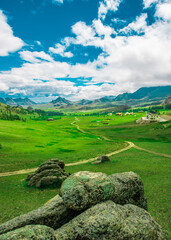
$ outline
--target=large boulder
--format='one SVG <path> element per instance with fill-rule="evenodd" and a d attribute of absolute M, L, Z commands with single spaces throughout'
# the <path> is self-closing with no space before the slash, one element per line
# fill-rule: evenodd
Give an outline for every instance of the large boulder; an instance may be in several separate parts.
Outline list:
<path fill-rule="evenodd" d="M 71 220 L 74 217 L 80 213 L 76 212 L 70 209 L 67 209 L 63 203 L 63 200 L 59 196 L 54 199 L 54 200 L 47 204 L 37 209 L 17 217 L 1 225 L 0 226 L 0 234 L 7 233 L 5 232 L 11 231 L 18 228 L 24 227 L 24 226 L 33 224 L 34 225 L 45 225 L 50 227 L 54 229 L 56 229 L 60 227 L 64 224 Z"/>
<path fill-rule="evenodd" d="M 56 240 L 53 229 L 49 227 L 41 225 L 29 225 L 22 228 L 17 229 L 13 231 L 11 231 L 2 235 L 0 235 L 0 240 L 24 240 L 22 239 L 29 240 L 37 239 L 44 240 Z"/>
<path fill-rule="evenodd" d="M 60 190 L 60 194 L 61 194 L 64 201 L 64 204 L 69 208 L 76 210 L 83 210 L 88 208 L 98 203 L 106 200 L 111 199 L 114 194 L 114 185 L 111 181 L 107 176 L 106 174 L 100 172 L 96 173 L 85 171 L 81 171 L 83 172 L 78 172 L 68 177 L 63 183 Z"/>
<path fill-rule="evenodd" d="M 65 165 L 63 161 L 56 159 L 51 159 L 40 165 L 40 166 L 33 174 L 29 174 L 27 178 L 26 177 L 26 181 L 28 181 L 28 186 L 35 186 L 39 188 L 48 187 L 46 186 L 54 185 L 58 187 L 60 187 L 62 183 L 68 176 L 69 175 L 65 172 L 64 167 Z"/>
<path fill-rule="evenodd" d="M 135 240 L 167 240 L 166 236 L 162 229 L 145 210 L 134 205 L 126 205 L 122 206 L 115 203 L 111 201 L 106 201 L 90 208 L 76 217 L 68 223 L 63 226 L 55 231 L 55 235 L 57 240 L 102 240 L 113 240 L 111 239 L 124 240 L 128 239 Z"/>
<path fill-rule="evenodd" d="M 123 173 L 119 173 L 110 175 L 109 178 L 115 186 L 115 191 L 113 196 L 112 199 L 114 202 L 122 205 L 127 204 L 133 204 L 145 209 L 146 211 L 147 209 L 147 201 L 144 195 L 144 187 L 142 182 L 139 176 L 133 172 L 125 172 Z"/>

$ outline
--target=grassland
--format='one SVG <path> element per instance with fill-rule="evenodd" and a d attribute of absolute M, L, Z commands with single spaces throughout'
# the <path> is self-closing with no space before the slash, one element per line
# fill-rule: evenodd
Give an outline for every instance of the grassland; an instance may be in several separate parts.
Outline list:
<path fill-rule="evenodd" d="M 70 123 L 74 121 L 74 117 L 63 117 L 53 122 L 43 121 L 29 121 L 25 122 L 13 121 L 0 121 L 0 142 L 1 146 L 0 153 L 0 172 L 10 171 L 23 169 L 28 168 L 36 167 L 42 163 L 42 162 L 51 158 L 57 158 L 61 159 L 65 161 L 65 163 L 78 161 L 86 158 L 90 158 L 107 152 L 111 152 L 124 146 L 122 143 L 107 141 L 103 141 L 98 137 L 91 134 L 84 134 L 77 130 L 75 126 Z"/>
<path fill-rule="evenodd" d="M 50 158 L 56 157 L 61 159 L 68 163 L 78 161 L 109 152 L 122 147 L 125 140 L 132 141 L 138 146 L 157 152 L 170 154 L 171 130 L 170 123 L 157 123 L 149 125 L 139 125 L 135 124 L 135 120 L 143 116 L 143 113 L 139 113 L 134 116 L 109 116 L 105 115 L 93 116 L 79 116 L 77 124 L 88 133 L 82 133 L 76 129 L 75 125 L 69 124 L 76 120 L 71 116 L 66 116 L 53 122 L 41 121 L 18 122 L 0 121 L 0 141 L 2 148 L 0 151 L 1 156 L 0 163 L 1 172 L 17 170 L 24 168 L 36 167 L 44 161 Z M 156 221 L 168 232 L 168 236 L 171 237 L 169 226 L 170 213 L 169 215 L 170 197 L 169 187 L 170 185 L 170 158 L 155 155 L 135 149 L 130 150 L 120 153 L 111 157 L 111 162 L 100 165 L 93 165 L 90 163 L 70 167 L 66 167 L 66 171 L 72 173 L 84 170 L 95 171 L 101 171 L 110 174 L 118 172 L 133 171 L 140 175 L 143 181 L 148 202 L 149 211 Z M 0 177 L 0 201 L 1 211 L 0 222 L 5 222 L 13 217 L 29 211 L 40 206 L 57 194 L 58 189 L 50 189 L 40 190 L 26 187 L 24 179 L 27 175 L 17 175 L 19 176 Z M 102 140 L 99 136 L 105 136 L 111 139 L 111 141 Z"/>

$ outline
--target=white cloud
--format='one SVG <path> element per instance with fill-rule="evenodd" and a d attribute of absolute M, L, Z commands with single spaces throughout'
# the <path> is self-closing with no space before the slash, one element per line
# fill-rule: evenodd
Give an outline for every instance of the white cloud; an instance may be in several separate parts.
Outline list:
<path fill-rule="evenodd" d="M 113 12 L 117 11 L 120 4 L 122 0 L 104 0 L 100 2 L 100 6 L 98 10 L 98 16 L 99 18 L 104 20 L 108 12 L 109 11 L 113 11 Z"/>
<path fill-rule="evenodd" d="M 99 36 L 106 35 L 104 36 L 109 36 L 113 33 L 115 33 L 114 29 L 113 29 L 109 26 L 103 24 L 99 18 L 98 20 L 94 20 L 93 22 L 93 26 L 96 32 Z"/>
<path fill-rule="evenodd" d="M 76 39 L 72 41 L 74 42 L 74 41 L 78 44 L 87 45 L 88 43 L 89 42 L 94 39 L 95 33 L 94 29 L 90 26 L 88 26 L 83 22 L 77 22 L 76 24 L 72 26 L 72 32 L 76 35 Z"/>
<path fill-rule="evenodd" d="M 56 3 L 63 4 L 63 0 L 52 0 L 52 3 Z"/>
<path fill-rule="evenodd" d="M 19 38 L 14 36 L 12 28 L 8 25 L 7 21 L 7 17 L 3 14 L 2 10 L 0 10 L 0 56 L 8 56 L 10 52 L 14 52 L 20 49 L 24 46 L 24 42 Z"/>
<path fill-rule="evenodd" d="M 158 4 L 156 14 L 156 16 L 160 17 L 166 20 L 171 20 L 171 2 L 167 2 L 169 3 Z"/>
<path fill-rule="evenodd" d="M 22 59 L 28 62 L 34 63 L 38 63 L 42 61 L 43 60 L 49 61 L 53 61 L 53 58 L 49 55 L 42 51 L 41 52 L 33 51 L 35 52 L 27 51 L 22 51 L 20 52 L 19 52 Z"/>
<path fill-rule="evenodd" d="M 146 23 L 147 15 L 145 12 L 144 14 L 141 14 L 143 15 L 137 17 L 135 21 L 131 22 L 129 25 L 124 28 L 120 30 L 120 32 L 124 32 L 126 33 L 134 31 L 138 33 L 138 34 L 145 31 L 145 30 L 147 26 L 147 21 Z"/>
<path fill-rule="evenodd" d="M 160 1 L 158 0 L 143 0 L 144 8 L 148 8 L 151 7 L 152 4 L 157 3 Z"/>
<path fill-rule="evenodd" d="M 40 41 L 36 41 L 37 45 L 41 46 L 42 45 Z"/>
<path fill-rule="evenodd" d="M 71 52 L 67 52 L 66 50 L 66 46 L 63 45 L 59 43 L 58 42 L 55 46 L 55 48 L 51 47 L 50 46 L 49 51 L 55 54 L 57 54 L 63 57 L 65 57 L 69 58 L 73 57 L 73 54 Z"/>
<path fill-rule="evenodd" d="M 104 25 L 101 19 L 94 19 L 91 25 L 87 25 L 83 22 L 79 22 L 72 26 L 72 31 L 75 37 L 66 37 L 61 43 L 57 43 L 54 48 L 49 48 L 50 52 L 66 57 L 71 52 L 67 52 L 67 48 L 71 45 L 89 46 L 101 48 L 102 52 L 96 60 L 83 64 L 78 63 L 73 65 L 63 62 L 54 61 L 51 56 L 42 52 L 32 52 L 26 51 L 20 52 L 22 58 L 30 62 L 25 64 L 20 68 L 14 68 L 10 71 L 2 72 L 0 76 L 0 88 L 6 91 L 25 90 L 27 94 L 35 96 L 35 93 L 42 97 L 49 93 L 56 94 L 76 100 L 83 98 L 90 99 L 110 95 L 116 95 L 127 91 L 131 92 L 136 90 L 141 87 L 163 85 L 169 85 L 171 77 L 171 26 L 167 10 L 171 6 L 164 3 L 159 3 L 156 7 L 156 15 L 157 17 L 156 22 L 151 25 L 147 25 L 146 21 L 147 15 L 144 13 L 122 30 L 122 36 L 114 31 L 109 25 Z M 71 78 L 92 78 L 92 81 L 83 82 L 82 86 L 75 86 Z M 133 31 L 143 34 L 137 35 L 126 34 Z M 116 37 L 111 36 L 114 33 Z M 68 81 L 64 80 L 69 77 Z"/>

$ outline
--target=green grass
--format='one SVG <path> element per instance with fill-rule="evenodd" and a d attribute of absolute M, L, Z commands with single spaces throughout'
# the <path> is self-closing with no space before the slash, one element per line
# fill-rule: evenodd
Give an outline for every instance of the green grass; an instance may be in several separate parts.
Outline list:
<path fill-rule="evenodd" d="M 109 141 L 103 141 L 97 137 L 90 134 L 84 134 L 77 130 L 75 126 L 69 124 L 74 121 L 74 117 L 62 117 L 62 118 L 53 122 L 41 121 L 30 121 L 26 122 L 12 121 L 0 121 L 0 142 L 1 146 L 0 153 L 0 172 L 10 171 L 28 168 L 36 167 L 46 160 L 53 158 L 58 158 L 65 161 L 65 163 L 78 161 L 86 158 L 86 159 L 110 152 L 111 152 L 124 146 L 122 143 L 116 143 Z"/>
<path fill-rule="evenodd" d="M 136 121 L 138 119 L 145 115 L 145 113 L 135 113 L 135 115 L 130 115 L 124 116 L 126 115 L 121 116 L 117 116 L 114 114 L 111 116 L 106 115 L 88 116 L 80 116 L 78 117 L 80 121 L 79 123 L 80 127 L 87 129 L 88 128 L 99 128 L 104 127 L 104 122 L 108 122 L 109 127 L 110 126 L 114 125 L 123 124 L 131 122 L 131 123 Z"/>
<path fill-rule="evenodd" d="M 2 172 L 25 168 L 36 167 L 45 160 L 56 157 L 63 160 L 67 163 L 77 161 L 113 151 L 124 146 L 123 141 L 132 141 L 138 146 L 157 152 L 171 154 L 170 149 L 171 132 L 170 123 L 165 124 L 159 123 L 144 125 L 135 124 L 135 120 L 143 115 L 143 113 L 136 116 L 105 116 L 101 115 L 97 116 L 79 116 L 78 125 L 89 133 L 84 134 L 77 130 L 76 126 L 69 124 L 75 120 L 73 116 L 66 116 L 53 122 L 41 121 L 18 122 L 0 121 L 0 168 Z M 145 194 L 148 200 L 149 211 L 154 218 L 168 233 L 171 238 L 169 223 L 170 216 L 169 214 L 170 194 L 169 189 L 170 183 L 169 179 L 170 175 L 170 158 L 155 155 L 135 149 L 131 149 L 111 157 L 112 162 L 101 165 L 92 165 L 91 163 L 70 167 L 66 167 L 66 171 L 72 173 L 85 170 L 90 171 L 99 171 L 109 174 L 128 171 L 133 171 L 140 175 L 143 181 L 145 189 Z M 16 216 L 37 208 L 57 194 L 58 190 L 54 189 L 39 190 L 32 188 L 27 188 L 24 181 L 25 175 L 17 175 L 19 176 L 0 177 L 0 201 L 1 211 L 0 222 L 4 222 Z M 105 136 L 111 139 L 111 141 L 100 140 L 98 136 Z M 102 123 L 108 121 L 108 126 Z"/>
<path fill-rule="evenodd" d="M 169 142 L 170 144 L 171 136 L 171 124 L 167 124 L 166 128 L 164 123 L 156 123 L 144 125 L 140 125 L 135 123 L 136 122 L 128 122 L 130 123 L 121 124 L 117 124 L 109 126 L 102 127 L 98 126 L 97 127 L 88 125 L 85 129 L 87 131 L 97 135 L 98 134 L 102 134 L 105 136 L 114 140 L 122 140 L 120 141 L 127 140 L 141 142 Z"/>
<path fill-rule="evenodd" d="M 135 142 L 137 146 L 144 148 L 148 150 L 160 153 L 169 154 L 171 155 L 171 144 L 168 142 Z"/>
<path fill-rule="evenodd" d="M 0 223 L 6 222 L 7 221 L 21 214 L 28 212 L 41 206 L 51 198 L 57 194 L 57 189 L 46 189 L 42 190 L 34 188 L 30 188 L 26 187 L 26 182 L 23 180 L 27 177 L 26 173 L 25 175 L 21 175 L 5 177 L 1 177 L 0 180 L 0 212 L 1 210 L 0 219 Z"/>
<path fill-rule="evenodd" d="M 148 200 L 148 209 L 150 213 L 157 222 L 171 235 L 169 228 L 169 221 L 170 217 L 169 213 L 170 199 L 169 186 L 170 182 L 169 179 L 170 171 L 169 167 L 171 159 L 150 154 L 135 149 L 131 149 L 127 151 L 116 155 L 111 157 L 111 163 L 106 163 L 102 165 L 92 165 L 91 163 L 75 166 L 70 167 L 66 167 L 66 171 L 72 173 L 79 171 L 83 171 L 104 172 L 108 174 L 111 174 L 120 172 L 133 171 L 139 174 L 144 184 L 145 190 L 145 194 Z M 0 199 L 1 211 L 1 216 L 0 221 L 4 222 L 12 218 L 21 214 L 37 208 L 42 205 L 51 198 L 57 194 L 57 189 L 50 189 L 40 190 L 32 188 L 27 188 L 25 185 L 24 179 L 27 175 L 21 175 L 17 176 L 13 176 L 1 178 L 0 191 L 1 195 Z"/>
<path fill-rule="evenodd" d="M 68 167 L 67 166 L 66 170 L 72 173 L 79 171 L 83 171 L 104 172 L 110 174 L 122 172 L 133 171 L 138 174 L 141 178 L 144 184 L 145 191 L 145 195 L 148 201 L 148 210 L 152 216 L 167 232 L 171 239 L 171 229 L 169 225 L 170 221 L 170 213 L 169 213 L 171 197 L 170 190 L 170 176 L 171 172 L 169 168 L 170 166 L 170 159 L 168 158 L 158 156 L 144 152 L 134 149 L 129 150 L 111 157 L 111 163 L 106 163 L 102 165 L 98 165 L 86 164 L 78 166 Z"/>

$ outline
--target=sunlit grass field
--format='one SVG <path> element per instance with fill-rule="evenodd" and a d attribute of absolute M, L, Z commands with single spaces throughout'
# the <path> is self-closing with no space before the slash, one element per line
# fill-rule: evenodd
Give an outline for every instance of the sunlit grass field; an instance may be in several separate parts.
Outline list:
<path fill-rule="evenodd" d="M 29 121 L 25 122 L 15 121 L 0 121 L 0 142 L 1 146 L 0 153 L 0 172 L 10 171 L 23 169 L 28 168 L 37 167 L 43 162 L 49 159 L 54 158 L 58 158 L 66 162 L 65 163 L 78 161 L 84 159 L 95 157 L 102 154 L 111 152 L 123 147 L 124 144 L 122 143 L 107 141 L 103 141 L 98 137 L 91 134 L 84 134 L 76 129 L 76 126 L 70 124 L 76 119 L 73 117 L 63 117 L 60 119 L 52 122 L 44 121 Z"/>
<path fill-rule="evenodd" d="M 58 158 L 63 160 L 67 163 L 74 162 L 93 157 L 106 153 L 111 152 L 124 147 L 124 141 L 132 141 L 138 146 L 160 153 L 171 154 L 171 130 L 170 123 L 157 123 L 146 125 L 138 125 L 134 122 L 144 114 L 138 114 L 135 116 L 103 116 L 78 116 L 77 124 L 87 132 L 83 133 L 77 129 L 75 124 L 71 125 L 75 120 L 75 116 L 65 116 L 58 120 L 52 122 L 42 121 L 13 122 L 5 121 L 0 121 L 0 172 L 17 170 L 34 167 L 51 158 Z M 133 171 L 140 175 L 143 181 L 145 189 L 145 193 L 148 200 L 148 210 L 154 218 L 168 233 L 171 238 L 171 233 L 169 228 L 170 216 L 169 212 L 170 200 L 170 158 L 159 156 L 132 148 L 124 152 L 111 156 L 111 163 L 106 163 L 102 165 L 93 165 L 89 163 L 81 165 L 66 167 L 66 171 L 72 173 L 85 170 L 92 171 L 100 171 L 109 174 L 128 171 Z M 0 222 L 4 222 L 12 218 L 21 214 L 37 208 L 43 204 L 58 193 L 58 189 L 49 189 L 41 190 L 27 187 L 24 180 L 28 174 L 5 177 L 0 177 Z M 112 141 L 103 140 L 98 136 L 105 136 Z M 109 122 L 106 126 L 102 122 Z"/>

